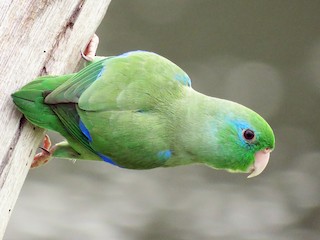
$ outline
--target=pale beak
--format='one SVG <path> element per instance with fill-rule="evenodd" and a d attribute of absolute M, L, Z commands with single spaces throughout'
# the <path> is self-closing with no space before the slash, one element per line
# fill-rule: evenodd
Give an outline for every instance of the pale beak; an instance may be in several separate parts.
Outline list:
<path fill-rule="evenodd" d="M 268 148 L 267 149 L 261 150 L 255 153 L 255 160 L 253 166 L 250 167 L 249 171 L 251 174 L 247 177 L 250 178 L 254 177 L 256 176 L 263 172 L 268 163 L 270 155 L 270 152 L 273 150 Z"/>

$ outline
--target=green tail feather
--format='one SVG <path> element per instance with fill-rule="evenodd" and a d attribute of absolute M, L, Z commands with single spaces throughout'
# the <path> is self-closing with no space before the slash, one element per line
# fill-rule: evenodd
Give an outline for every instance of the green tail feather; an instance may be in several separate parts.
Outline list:
<path fill-rule="evenodd" d="M 13 101 L 18 108 L 30 122 L 39 127 L 51 130 L 58 132 L 65 137 L 70 145 L 63 143 L 58 144 L 54 156 L 65 158 L 90 159 L 101 160 L 90 146 L 86 138 L 82 133 L 79 127 L 79 116 L 74 103 L 45 104 L 44 100 L 47 95 L 69 79 L 75 75 L 73 74 L 70 75 L 58 76 L 48 76 L 40 77 L 31 82 L 23 87 L 18 91 L 12 94 Z"/>
<path fill-rule="evenodd" d="M 61 122 L 57 116 L 53 111 L 50 106 L 44 103 L 44 99 L 46 95 L 46 92 L 51 92 L 71 77 L 74 75 L 72 74 L 68 75 L 60 76 L 48 76 L 40 77 L 31 82 L 18 91 L 11 95 L 15 104 L 18 108 L 25 116 L 30 122 L 37 126 L 59 132 L 62 134 L 65 130 Z"/>

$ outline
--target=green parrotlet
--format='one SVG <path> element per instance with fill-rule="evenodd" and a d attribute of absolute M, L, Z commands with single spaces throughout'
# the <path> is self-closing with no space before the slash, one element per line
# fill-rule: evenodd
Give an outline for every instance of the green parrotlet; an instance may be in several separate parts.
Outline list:
<path fill-rule="evenodd" d="M 44 150 L 35 157 L 33 166 L 40 165 L 52 157 L 87 160 L 101 160 L 122 168 L 137 169 L 148 169 L 160 167 L 169 167 L 197 163 L 203 164 L 216 169 L 222 169 L 234 172 L 245 172 L 250 173 L 249 177 L 257 176 L 263 171 L 269 160 L 270 153 L 275 147 L 274 133 L 268 123 L 257 113 L 235 102 L 207 96 L 192 89 L 190 77 L 179 67 L 167 59 L 155 53 L 144 51 L 132 51 L 117 56 L 107 57 L 89 57 L 88 65 L 77 73 L 59 76 L 42 76 L 26 85 L 12 95 L 14 103 L 30 122 L 39 127 L 59 132 L 66 140 L 50 148 L 50 141 L 46 135 Z"/>

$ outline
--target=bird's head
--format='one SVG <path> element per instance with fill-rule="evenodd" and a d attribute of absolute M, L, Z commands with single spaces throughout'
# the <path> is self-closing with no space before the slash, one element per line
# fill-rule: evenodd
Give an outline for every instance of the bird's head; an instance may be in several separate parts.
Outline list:
<path fill-rule="evenodd" d="M 249 109 L 239 104 L 233 102 L 222 100 L 224 105 L 223 111 L 219 115 L 214 118 L 219 120 L 218 121 L 214 121 L 209 125 L 214 129 L 215 141 L 214 147 L 215 157 L 211 161 L 207 161 L 207 164 L 214 168 L 223 169 L 234 172 L 246 172 L 251 174 L 247 177 L 253 177 L 259 175 L 264 170 L 268 163 L 271 151 L 275 148 L 275 139 L 273 131 L 269 125 L 260 115 Z"/>

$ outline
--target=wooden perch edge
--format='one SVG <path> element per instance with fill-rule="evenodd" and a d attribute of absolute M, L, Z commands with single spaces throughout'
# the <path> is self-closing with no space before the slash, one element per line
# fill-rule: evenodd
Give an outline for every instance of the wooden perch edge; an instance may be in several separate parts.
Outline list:
<path fill-rule="evenodd" d="M 27 122 L 17 110 L 12 102 L 10 94 L 41 74 L 59 75 L 74 72 L 80 61 L 80 50 L 83 50 L 105 15 L 109 4 L 111 0 L 89 0 L 55 1 L 33 0 L 29 1 L 9 0 L 0 0 L 0 70 L 1 74 L 0 85 L 0 175 L 0 239 L 2 239 L 9 219 L 37 148 L 44 134 L 43 129 L 36 128 Z"/>

